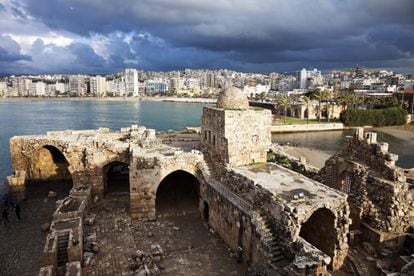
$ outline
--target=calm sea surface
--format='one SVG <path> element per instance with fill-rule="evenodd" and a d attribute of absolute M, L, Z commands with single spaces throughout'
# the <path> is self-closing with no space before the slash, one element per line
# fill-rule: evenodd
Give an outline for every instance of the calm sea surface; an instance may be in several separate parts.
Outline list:
<path fill-rule="evenodd" d="M 0 181 L 4 180 L 6 176 L 11 174 L 11 169 L 9 147 L 9 139 L 16 135 L 39 134 L 43 134 L 51 130 L 60 130 L 73 129 L 77 130 L 86 129 L 96 129 L 100 127 L 107 127 L 113 130 L 118 130 L 122 127 L 126 127 L 133 124 L 144 125 L 148 128 L 153 128 L 159 131 L 170 130 L 168 129 L 180 130 L 188 126 L 199 126 L 202 109 L 203 104 L 191 103 L 157 102 L 139 101 L 135 102 L 131 101 L 112 101 L 93 100 L 77 101 L 51 100 L 2 100 L 0 103 Z"/>
<path fill-rule="evenodd" d="M 91 100 L 79 101 L 41 100 L 1 100 L 0 105 L 0 181 L 4 180 L 6 176 L 11 174 L 11 169 L 9 149 L 9 139 L 14 135 L 43 134 L 49 130 L 82 129 L 96 129 L 100 127 L 108 127 L 113 130 L 118 130 L 122 127 L 126 127 L 132 124 L 138 124 L 161 131 L 170 129 L 180 130 L 187 126 L 199 126 L 203 104 L 187 103 L 134 101 L 95 101 Z M 272 138 L 274 142 L 295 144 L 307 147 L 313 147 L 333 154 L 340 147 L 346 135 L 350 135 L 351 131 L 329 131 L 327 132 L 305 133 L 274 135 Z M 399 165 L 405 167 L 414 167 L 414 144 L 407 144 L 393 136 L 380 133 L 379 140 L 389 142 L 392 151 L 400 155 Z"/>

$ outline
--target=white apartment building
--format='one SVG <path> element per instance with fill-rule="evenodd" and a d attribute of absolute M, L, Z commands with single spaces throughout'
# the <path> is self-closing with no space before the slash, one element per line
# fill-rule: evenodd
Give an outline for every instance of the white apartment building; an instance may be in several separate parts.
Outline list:
<path fill-rule="evenodd" d="M 322 85 L 323 85 L 323 77 L 321 73 L 322 72 L 316 69 L 316 68 L 310 71 L 306 70 L 304 67 L 303 69 L 297 72 L 298 85 L 296 86 L 300 89 L 306 89 L 310 87 L 316 87 Z"/>
<path fill-rule="evenodd" d="M 132 96 L 139 96 L 138 83 L 138 73 L 136 69 L 126 69 L 125 72 L 125 86 L 126 94 Z"/>
<path fill-rule="evenodd" d="M 85 96 L 87 91 L 87 89 L 85 79 L 83 76 L 72 76 L 70 77 L 69 78 L 69 91 L 71 96 Z"/>
<path fill-rule="evenodd" d="M 30 96 L 38 96 L 43 97 L 41 96 L 46 96 L 46 86 L 44 82 L 32 82 L 30 86 L 30 90 L 29 92 Z"/>
<path fill-rule="evenodd" d="M 98 75 L 94 77 L 91 77 L 90 80 L 90 91 L 92 95 L 101 97 L 106 95 L 107 88 L 106 85 L 106 78 Z"/>
<path fill-rule="evenodd" d="M 112 96 L 116 96 L 121 97 L 127 96 L 126 91 L 126 84 L 124 80 L 122 79 L 115 79 L 106 82 L 107 90 Z"/>
<path fill-rule="evenodd" d="M 69 89 L 68 84 L 61 82 L 56 82 L 55 85 L 55 93 L 58 94 L 63 94 L 69 91 Z"/>

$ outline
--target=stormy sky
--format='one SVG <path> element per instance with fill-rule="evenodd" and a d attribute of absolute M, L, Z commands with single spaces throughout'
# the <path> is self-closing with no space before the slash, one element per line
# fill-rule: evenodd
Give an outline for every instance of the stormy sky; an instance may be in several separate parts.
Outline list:
<path fill-rule="evenodd" d="M 403 72 L 414 72 L 414 0 L 207 0 L 11 0 L 0 0 L 0 73 L 16 74 L 65 73 L 113 73 L 128 67 L 147 70 L 165 71 L 188 68 L 218 69 L 223 68 L 245 71 L 267 72 L 278 71 L 282 72 L 314 67 L 325 70 L 349 68 L 359 65 L 369 68 L 383 68 Z"/>

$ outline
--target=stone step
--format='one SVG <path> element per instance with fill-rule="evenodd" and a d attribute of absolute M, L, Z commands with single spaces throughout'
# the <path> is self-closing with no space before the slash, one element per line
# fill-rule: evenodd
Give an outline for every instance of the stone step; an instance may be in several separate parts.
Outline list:
<path fill-rule="evenodd" d="M 271 259 L 271 263 L 274 264 L 275 264 L 282 261 L 282 260 L 286 260 L 285 256 L 282 254 L 281 255 L 273 256 Z"/>
<path fill-rule="evenodd" d="M 274 258 L 281 256 L 282 254 L 283 258 L 285 254 L 283 254 L 283 251 L 279 250 L 274 250 L 276 251 L 271 251 L 272 257 L 276 257 Z"/>

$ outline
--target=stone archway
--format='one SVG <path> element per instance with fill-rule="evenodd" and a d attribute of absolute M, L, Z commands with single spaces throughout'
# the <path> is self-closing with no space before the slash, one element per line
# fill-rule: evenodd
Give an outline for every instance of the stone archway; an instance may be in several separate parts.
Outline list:
<path fill-rule="evenodd" d="M 59 149 L 54 146 L 49 145 L 45 145 L 36 151 L 32 160 L 31 169 L 31 182 L 60 182 L 69 183 L 72 187 L 72 177 L 69 168 L 70 164 L 64 155 Z"/>
<path fill-rule="evenodd" d="M 304 118 L 308 119 L 309 117 L 309 110 L 307 107 L 304 112 Z"/>
<path fill-rule="evenodd" d="M 326 254 L 331 257 L 331 262 L 329 266 L 331 270 L 335 254 L 335 246 L 337 242 L 337 237 L 335 227 L 335 216 L 332 211 L 326 208 L 320 208 L 315 211 L 308 219 L 307 221 L 302 224 L 299 235 L 308 242 Z"/>
<path fill-rule="evenodd" d="M 199 191 L 200 187 L 198 179 L 192 174 L 182 170 L 177 170 L 167 175 L 160 183 L 157 189 L 156 196 L 156 215 L 166 214 L 171 215 L 182 214 L 183 212 L 188 213 L 198 212 L 199 200 Z"/>
<path fill-rule="evenodd" d="M 109 163 L 103 167 L 104 189 L 104 194 L 130 194 L 129 166 L 127 163 L 118 161 L 113 162 Z"/>

